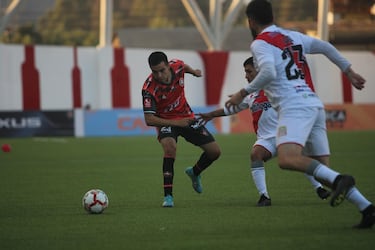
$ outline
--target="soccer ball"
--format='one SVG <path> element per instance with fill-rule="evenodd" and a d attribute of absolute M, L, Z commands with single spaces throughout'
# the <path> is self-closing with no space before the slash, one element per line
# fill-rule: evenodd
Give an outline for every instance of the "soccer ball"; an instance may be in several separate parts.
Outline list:
<path fill-rule="evenodd" d="M 99 189 L 93 189 L 86 192 L 86 193 L 83 197 L 82 202 L 83 208 L 89 213 L 95 214 L 99 214 L 103 212 L 108 206 L 109 202 L 108 198 L 104 191 L 103 191 Z"/>

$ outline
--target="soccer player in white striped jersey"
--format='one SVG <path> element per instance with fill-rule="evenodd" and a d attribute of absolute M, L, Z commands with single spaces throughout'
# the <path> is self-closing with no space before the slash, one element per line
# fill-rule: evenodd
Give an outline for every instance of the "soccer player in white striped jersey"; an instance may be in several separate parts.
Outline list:
<path fill-rule="evenodd" d="M 272 107 L 262 89 L 245 97 L 239 105 L 234 106 L 229 110 L 225 107 L 206 113 L 198 114 L 206 123 L 216 117 L 232 115 L 244 110 L 250 109 L 253 120 L 253 127 L 257 137 L 257 139 L 252 148 L 250 155 L 251 162 L 250 167 L 252 178 L 260 196 L 256 206 L 262 207 L 265 206 L 271 206 L 271 200 L 266 183 L 266 176 L 264 164 L 267 161 L 276 156 L 276 140 L 277 118 L 277 113 Z M 245 77 L 249 84 L 257 74 L 253 63 L 253 56 L 244 61 L 243 65 L 245 72 Z M 329 191 L 323 188 L 322 184 L 315 180 L 313 176 L 305 174 L 306 176 L 314 188 L 321 199 L 325 199 L 330 195 Z M 309 156 L 309 152 L 304 152 Z"/>
<path fill-rule="evenodd" d="M 353 70 L 349 61 L 342 56 L 336 48 L 329 43 L 306 35 L 299 32 L 282 29 L 274 24 L 272 6 L 268 0 L 253 0 L 247 5 L 246 12 L 249 26 L 254 38 L 250 48 L 258 74 L 249 85 L 232 95 L 225 105 L 228 109 L 240 103 L 245 96 L 263 88 L 271 103 L 278 113 L 278 122 L 276 139 L 279 168 L 302 172 L 313 176 L 320 182 L 332 188 L 330 205 L 334 207 L 339 205 L 346 199 L 355 205 L 362 215 L 361 221 L 353 227 L 360 229 L 371 228 L 375 222 L 375 206 L 356 188 L 354 178 L 350 175 L 343 175 L 324 164 L 312 158 L 302 155 L 303 149 L 309 140 L 313 150 L 318 148 L 329 149 L 325 117 L 325 112 L 323 104 L 319 98 L 308 85 L 311 78 L 306 59 L 306 54 L 323 54 L 346 74 L 353 87 L 359 90 L 364 89 L 365 79 Z"/>

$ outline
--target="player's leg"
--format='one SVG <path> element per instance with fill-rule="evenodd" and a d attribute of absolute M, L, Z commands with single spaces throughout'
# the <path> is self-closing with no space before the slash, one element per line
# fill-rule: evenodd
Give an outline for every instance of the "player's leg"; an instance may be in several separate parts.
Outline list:
<path fill-rule="evenodd" d="M 324 165 L 328 167 L 329 167 L 329 157 L 328 155 L 326 156 L 310 156 L 310 158 L 311 158 L 318 161 Z M 326 182 L 325 183 L 322 179 L 322 182 L 318 182 L 321 184 L 325 186 L 326 186 L 330 187 L 331 185 L 330 183 Z"/>
<path fill-rule="evenodd" d="M 258 139 L 255 143 L 252 149 L 250 156 L 250 160 L 251 164 L 250 168 L 253 181 L 259 193 L 260 197 L 257 203 L 257 206 L 271 206 L 271 201 L 270 196 L 267 189 L 266 180 L 266 176 L 264 162 L 272 158 L 275 153 L 276 153 L 275 138 L 272 138 L 268 140 L 262 139 Z"/>
<path fill-rule="evenodd" d="M 316 192 L 319 197 L 324 200 L 328 198 L 331 194 L 331 192 L 326 188 L 321 185 L 329 186 L 329 183 L 318 182 L 314 177 L 305 173 L 305 175 L 310 179 L 310 178 L 313 180 L 310 180 L 313 186 L 316 188 Z M 317 156 L 309 156 L 312 158 L 319 161 L 321 163 L 326 166 L 329 166 L 329 151 L 328 149 L 328 153 L 322 153 L 320 154 L 325 154 L 327 155 Z"/>
<path fill-rule="evenodd" d="M 304 148 L 303 154 L 308 156 L 318 161 L 326 166 L 330 165 L 329 161 L 330 151 L 328 139 L 327 135 L 327 131 L 325 119 L 324 112 L 319 112 L 317 118 L 317 122 L 315 122 L 312 128 Z M 326 186 L 331 186 L 331 184 L 323 181 L 322 179 L 322 184 Z"/>
<path fill-rule="evenodd" d="M 163 163 L 162 168 L 163 180 L 164 198 L 162 206 L 165 207 L 174 207 L 173 196 L 173 189 L 174 167 L 174 163 L 176 155 L 177 143 L 177 137 L 172 127 L 169 127 L 169 129 L 160 130 L 158 131 L 159 135 L 158 138 L 163 150 Z"/>
<path fill-rule="evenodd" d="M 310 144 L 310 151 L 311 155 L 315 155 L 315 159 L 319 160 L 322 165 L 327 166 L 329 165 L 329 159 L 327 156 L 330 154 L 329 149 L 329 145 L 326 130 L 325 116 L 325 112 L 321 111 L 318 116 L 317 122 L 314 125 L 310 134 L 308 141 Z M 364 211 L 371 203 L 362 195 L 354 185 L 354 177 L 352 187 L 349 186 L 348 188 L 343 187 L 345 178 L 347 179 L 350 185 L 351 177 L 343 176 L 339 175 L 333 183 L 337 183 L 333 186 L 334 192 L 334 196 L 338 197 L 331 200 L 331 205 L 337 205 L 337 200 L 340 202 L 345 198 L 357 206 L 360 211 Z M 331 183 L 324 183 L 329 186 Z M 341 186 L 342 191 L 338 190 Z M 326 180 L 322 179 L 323 182 Z"/>
<path fill-rule="evenodd" d="M 342 202 L 342 198 L 350 187 L 354 185 L 354 179 L 350 176 L 339 176 L 338 172 L 334 171 L 318 161 L 303 155 L 303 148 L 310 138 L 310 136 L 315 130 L 320 129 L 323 131 L 322 136 L 327 137 L 325 130 L 325 114 L 323 108 L 305 108 L 303 109 L 294 109 L 284 110 L 280 112 L 279 116 L 277 136 L 278 156 L 278 163 L 281 168 L 303 172 L 313 176 L 322 183 L 326 183 L 329 187 L 333 187 L 334 191 L 332 195 L 331 204 L 337 205 Z M 328 139 L 320 141 L 328 144 Z"/>
<path fill-rule="evenodd" d="M 306 173 L 312 161 L 319 162 L 307 156 L 305 156 L 303 151 L 312 130 L 320 115 L 320 112 L 318 108 L 306 108 L 302 110 L 297 108 L 295 109 L 289 109 L 280 111 L 277 130 L 276 143 L 277 147 L 278 161 L 280 168 Z M 328 170 L 333 172 L 326 178 L 331 185 L 338 174 L 332 170 Z"/>
<path fill-rule="evenodd" d="M 294 170 L 298 171 L 303 172 L 312 185 L 314 189 L 318 195 L 321 199 L 325 199 L 329 197 L 330 192 L 324 188 L 323 188 L 321 183 L 331 186 L 329 182 L 319 179 L 319 181 L 312 175 L 306 172 L 306 166 L 308 166 L 313 159 L 302 154 L 303 149 L 301 145 L 296 144 L 292 143 L 285 143 L 278 146 L 278 154 L 279 166 L 284 169 Z M 327 159 L 324 159 L 323 162 L 327 162 Z M 318 162 L 317 160 L 314 161 Z"/>
<path fill-rule="evenodd" d="M 305 173 L 305 177 L 306 177 L 313 187 L 313 188 L 317 194 L 320 199 L 325 200 L 330 196 L 331 192 L 324 187 L 323 186 L 320 182 L 319 182 L 312 176 Z"/>
<path fill-rule="evenodd" d="M 354 185 L 352 188 L 348 190 L 345 196 L 346 199 L 355 205 L 362 214 L 362 221 L 356 226 L 359 228 L 366 228 L 371 227 L 374 222 L 374 207 L 371 202 L 366 199 Z M 310 136 L 311 140 L 308 141 L 315 142 L 311 144 L 311 155 L 321 155 L 312 157 L 325 165 L 325 166 L 329 166 L 329 157 L 327 156 L 330 153 L 328 147 L 328 140 L 326 134 L 326 130 L 325 123 L 321 122 L 319 127 L 319 123 L 313 127 L 313 130 Z M 320 117 L 322 121 L 326 120 L 323 112 Z"/>
<path fill-rule="evenodd" d="M 192 185 L 194 189 L 197 193 L 202 193 L 203 189 L 202 190 L 201 177 L 201 173 L 211 165 L 215 160 L 219 158 L 221 151 L 219 146 L 210 132 L 203 126 L 196 128 L 186 128 L 182 129 L 181 135 L 189 142 L 195 145 L 200 147 L 203 151 L 198 160 L 192 167 L 188 167 L 184 172 L 190 177 L 192 181 Z"/>
<path fill-rule="evenodd" d="M 314 176 L 320 183 L 325 183 L 334 190 L 331 200 L 331 205 L 336 206 L 342 202 L 346 193 L 354 184 L 354 179 L 350 176 L 342 175 L 316 160 L 303 155 L 302 151 L 304 146 L 310 137 L 314 130 L 324 127 L 325 119 L 324 108 L 305 108 L 301 110 L 295 109 L 283 110 L 279 115 L 277 136 L 278 154 L 278 161 L 279 165 L 282 169 L 286 169 L 298 171 Z M 327 137 L 326 133 L 324 130 L 321 136 Z M 328 139 L 325 139 L 326 143 L 328 144 Z"/>
<path fill-rule="evenodd" d="M 356 206 L 362 215 L 362 218 L 359 224 L 355 225 L 354 227 L 359 229 L 370 228 L 374 225 L 375 221 L 375 208 L 371 202 L 365 198 L 355 186 L 355 182 L 352 176 L 338 174 L 336 171 L 330 170 L 327 166 L 320 163 L 316 160 L 312 160 L 309 167 L 307 171 L 308 174 L 312 175 L 322 183 L 327 183 L 328 186 L 332 186 L 333 192 L 332 198 L 330 202 L 331 206 L 336 206 L 340 204 L 345 198 Z M 333 177 L 336 172 L 337 174 L 335 178 Z"/>
<path fill-rule="evenodd" d="M 324 109 L 319 109 L 315 110 L 311 109 L 304 114 L 298 113 L 298 115 L 293 117 L 293 112 L 284 115 L 279 124 L 277 138 L 279 167 L 281 168 L 303 172 L 313 176 L 319 181 L 326 184 L 333 189 L 332 197 L 330 202 L 331 206 L 338 206 L 345 198 L 355 204 L 362 214 L 362 219 L 356 228 L 367 228 L 372 227 L 375 222 L 375 208 L 358 190 L 355 186 L 355 182 L 353 177 L 349 175 L 343 175 L 331 169 L 326 165 L 314 159 L 302 155 L 302 147 L 308 138 L 304 138 L 306 131 L 310 134 L 313 129 L 316 129 L 316 125 L 325 123 L 325 114 Z M 324 133 L 325 137 L 328 135 Z"/>
<path fill-rule="evenodd" d="M 329 166 L 329 159 L 330 151 L 328 145 L 328 141 L 323 143 L 313 143 L 311 142 L 321 140 L 318 138 L 324 138 L 324 136 L 322 137 L 317 136 L 317 138 L 311 135 L 317 133 L 312 132 L 309 138 L 305 145 L 304 149 L 303 150 L 303 154 L 308 156 L 318 161 L 326 166 Z M 324 187 L 322 186 L 325 185 L 329 185 L 329 183 L 322 183 L 316 180 L 314 176 L 305 173 L 306 178 L 308 179 L 313 187 L 319 198 L 323 199 L 324 200 L 328 198 L 330 196 L 331 192 Z M 321 145 L 315 148 L 314 145 Z M 325 127 L 323 132 L 325 133 Z"/>

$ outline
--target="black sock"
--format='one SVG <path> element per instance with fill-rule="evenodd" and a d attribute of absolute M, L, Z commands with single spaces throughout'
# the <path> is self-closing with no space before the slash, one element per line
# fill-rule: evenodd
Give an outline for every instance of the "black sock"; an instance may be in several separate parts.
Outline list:
<path fill-rule="evenodd" d="M 199 174 L 209 166 L 211 165 L 214 160 L 209 159 L 206 153 L 204 152 L 203 152 L 200 157 L 200 158 L 193 168 L 193 171 L 196 176 L 201 175 Z"/>
<path fill-rule="evenodd" d="M 175 159 L 173 158 L 168 158 L 164 157 L 163 160 L 163 180 L 164 196 L 171 195 L 172 195 L 173 185 L 174 167 L 174 163 Z"/>

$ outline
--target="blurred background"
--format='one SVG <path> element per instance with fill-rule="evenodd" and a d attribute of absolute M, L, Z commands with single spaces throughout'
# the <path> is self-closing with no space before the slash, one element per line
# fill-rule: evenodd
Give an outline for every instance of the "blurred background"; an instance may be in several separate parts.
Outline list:
<path fill-rule="evenodd" d="M 99 43 L 99 28 L 100 0 L 24 0 L 20 1 L 10 0 L 0 0 L 0 14 L 2 25 L 1 41 L 4 43 L 95 46 Z M 181 1 L 171 0 L 113 0 L 113 22 L 114 46 L 135 47 L 149 47 L 203 50 L 207 47 Z M 342 49 L 375 50 L 375 0 L 330 0 L 327 19 L 329 26 L 329 41 Z M 315 34 L 317 26 L 318 0 L 272 0 L 276 20 L 279 25 L 311 34 Z M 250 36 L 248 31 L 245 15 L 239 14 L 230 33 L 231 39 L 224 42 L 223 49 L 230 50 L 243 50 L 248 48 Z M 196 1 L 207 19 L 208 18 L 210 1 Z M 18 1 L 17 8 L 5 19 L 5 14 L 8 7 Z M 223 11 L 227 10 L 230 6 L 231 1 L 222 0 Z M 166 36 L 173 36 L 175 39 L 165 39 Z M 245 4 L 243 7 L 242 14 L 245 10 Z M 151 35 L 154 39 L 148 39 Z"/>
<path fill-rule="evenodd" d="M 150 71 L 146 60 L 152 51 L 163 50 L 170 59 L 177 58 L 194 67 L 203 71 L 203 78 L 186 75 L 185 93 L 190 104 L 197 113 L 223 106 L 228 96 L 247 84 L 241 63 L 251 55 L 249 49 L 252 38 L 248 28 L 245 12 L 249 0 L 7 0 L 0 0 L 0 137 L 55 136 L 114 136 L 155 134 L 155 130 L 144 123 L 141 89 Z M 328 128 L 336 130 L 375 130 L 375 70 L 375 0 L 272 0 L 276 24 L 329 41 L 336 46 L 352 65 L 368 82 L 364 91 L 359 91 L 353 88 L 344 74 L 323 55 L 307 55 L 315 90 L 325 105 Z M 222 118 L 208 124 L 208 129 L 214 133 L 235 133 L 252 132 L 250 112 L 242 112 L 235 116 Z"/>

